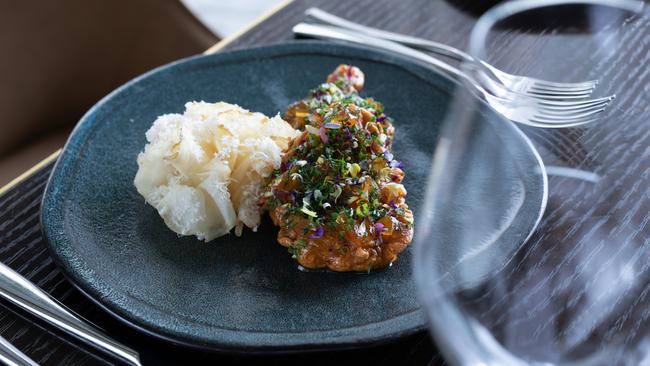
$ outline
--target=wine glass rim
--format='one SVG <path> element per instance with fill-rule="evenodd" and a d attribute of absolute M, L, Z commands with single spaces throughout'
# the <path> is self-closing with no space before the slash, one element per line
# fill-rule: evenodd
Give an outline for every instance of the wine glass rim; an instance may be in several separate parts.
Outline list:
<path fill-rule="evenodd" d="M 642 11 L 645 5 L 644 0 L 515 0 L 499 4 L 491 8 L 484 14 L 480 17 L 470 33 L 470 38 L 468 51 L 472 56 L 482 59 L 486 56 L 485 46 L 486 42 L 486 37 L 494 26 L 499 22 L 510 17 L 527 11 L 555 6 L 570 5 L 590 5 L 610 7 L 638 14 Z"/>

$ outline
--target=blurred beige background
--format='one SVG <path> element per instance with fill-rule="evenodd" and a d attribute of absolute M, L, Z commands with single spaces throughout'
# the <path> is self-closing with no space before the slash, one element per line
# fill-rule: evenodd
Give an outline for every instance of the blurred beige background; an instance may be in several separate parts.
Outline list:
<path fill-rule="evenodd" d="M 0 94 L 0 188 L 63 146 L 71 130 L 85 111 L 112 90 L 132 78 L 155 67 L 177 59 L 200 53 L 225 37 L 234 33 L 278 4 L 279 0 L 264 1 L 260 0 L 120 0 L 102 1 L 68 0 L 64 2 L 0 2 L 0 46 L 3 52 L 0 62 Z"/>

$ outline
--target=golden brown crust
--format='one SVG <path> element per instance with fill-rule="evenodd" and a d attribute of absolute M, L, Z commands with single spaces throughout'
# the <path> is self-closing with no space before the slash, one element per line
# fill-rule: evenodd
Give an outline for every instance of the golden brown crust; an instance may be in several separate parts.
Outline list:
<path fill-rule="evenodd" d="M 411 228 L 397 232 L 389 236 L 382 235 L 381 241 L 377 237 L 357 235 L 354 231 L 346 231 L 343 239 L 339 237 L 337 231 L 326 231 L 321 238 L 310 238 L 302 233 L 307 221 L 299 215 L 286 215 L 282 208 L 271 211 L 272 222 L 281 228 L 278 234 L 278 243 L 286 247 L 291 247 L 298 240 L 305 240 L 305 246 L 296 255 L 297 262 L 306 268 L 313 269 L 328 269 L 341 272 L 346 271 L 365 271 L 384 267 L 395 261 L 397 257 L 408 245 L 412 239 L 413 232 Z M 287 221 L 292 221 L 292 225 L 287 225 Z"/>
<path fill-rule="evenodd" d="M 405 201 L 406 191 L 401 183 L 405 175 L 399 162 L 394 160 L 390 151 L 394 130 L 389 118 L 383 114 L 383 106 L 371 98 L 360 98 L 357 93 L 363 86 L 363 73 L 356 67 L 341 64 L 327 79 L 328 83 L 310 92 L 308 98 L 292 104 L 283 117 L 294 127 L 306 130 L 292 141 L 280 168 L 273 177 L 266 195 L 260 200 L 260 204 L 268 206 L 272 220 L 279 227 L 278 242 L 288 248 L 300 265 L 312 269 L 329 269 L 335 271 L 367 271 L 388 266 L 409 245 L 413 235 L 413 215 Z"/>

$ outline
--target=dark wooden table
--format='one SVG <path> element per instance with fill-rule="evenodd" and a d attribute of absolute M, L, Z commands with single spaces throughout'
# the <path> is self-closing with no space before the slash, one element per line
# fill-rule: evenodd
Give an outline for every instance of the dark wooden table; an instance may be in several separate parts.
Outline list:
<path fill-rule="evenodd" d="M 610 82 L 603 85 L 603 93 L 625 88 L 636 92 L 620 94 L 614 110 L 617 114 L 603 126 L 607 137 L 598 139 L 601 143 L 582 149 L 593 134 L 579 130 L 564 132 L 525 130 L 535 142 L 547 163 L 592 170 L 605 178 L 613 174 L 623 179 L 608 190 L 574 182 L 569 179 L 551 177 L 549 203 L 546 215 L 538 231 L 508 269 L 512 273 L 527 273 L 522 282 L 508 284 L 502 303 L 525 314 L 526 304 L 519 301 L 522 295 L 545 295 L 535 286 L 540 279 L 557 279 L 558 275 L 574 276 L 580 287 L 580 274 L 575 262 L 563 260 L 563 254 L 586 257 L 592 252 L 580 243 L 611 241 L 612 245 L 633 244 L 647 258 L 646 246 L 650 246 L 648 180 L 650 176 L 650 136 L 648 132 L 650 113 L 646 107 L 650 75 L 647 71 L 648 46 L 640 49 L 631 47 L 616 59 L 616 69 L 604 64 L 598 72 Z M 321 353 L 265 356 L 233 355 L 201 352 L 173 345 L 147 337 L 113 319 L 83 296 L 64 278 L 49 256 L 39 227 L 39 212 L 42 193 L 54 159 L 50 159 L 19 181 L 0 191 L 0 261 L 12 267 L 79 314 L 102 327 L 111 335 L 138 350 L 145 364 L 204 364 L 281 365 L 302 363 L 311 365 L 328 364 L 387 365 L 444 364 L 428 335 L 424 333 L 373 348 Z M 295 0 L 284 5 L 239 36 L 225 40 L 209 51 L 215 52 L 294 40 L 290 28 L 303 18 L 302 13 L 308 7 L 315 6 L 347 18 L 377 27 L 436 40 L 464 48 L 482 2 L 471 1 L 393 0 Z M 78 365 L 115 363 L 7 304 L 0 304 L 0 334 L 39 363 L 46 365 Z M 562 291 L 545 294 L 551 310 L 569 301 L 574 287 L 569 286 Z M 488 311 L 481 320 L 498 331 L 502 317 Z M 630 312 L 647 305 L 645 297 L 629 306 Z M 624 333 L 629 323 L 614 317 L 611 324 L 620 324 Z M 648 35 L 649 22 L 644 22 L 638 31 Z M 567 244 L 572 237 L 580 244 L 567 249 Z M 646 328 L 645 322 L 636 322 L 635 330 Z M 647 284 L 647 272 L 641 272 L 642 285 Z M 595 225 L 609 230 L 589 231 Z M 599 256 L 595 259 L 606 264 L 606 257 Z M 544 308 L 537 304 L 538 314 L 544 314 Z M 524 66 L 534 67 L 534 60 L 529 60 Z M 628 34 L 622 41 L 631 40 L 634 34 Z M 606 342 L 607 338 L 596 338 L 595 342 Z M 601 334 L 614 334 L 602 328 Z M 598 211 L 589 210 L 597 204 Z M 619 312 L 624 317 L 626 307 Z M 572 210 L 562 209 L 569 204 Z M 549 255 L 550 244 L 554 251 Z"/>

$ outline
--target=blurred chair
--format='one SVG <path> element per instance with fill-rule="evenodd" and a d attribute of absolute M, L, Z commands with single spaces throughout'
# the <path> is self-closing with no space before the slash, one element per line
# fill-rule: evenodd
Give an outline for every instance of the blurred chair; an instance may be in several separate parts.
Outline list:
<path fill-rule="evenodd" d="M 0 1 L 0 45 L 2 54 L 0 64 L 0 187 L 63 145 L 71 129 L 87 109 L 107 93 L 136 75 L 173 60 L 199 53 L 218 41 L 217 37 L 205 27 L 177 0 L 67 0 L 63 1 Z"/>

